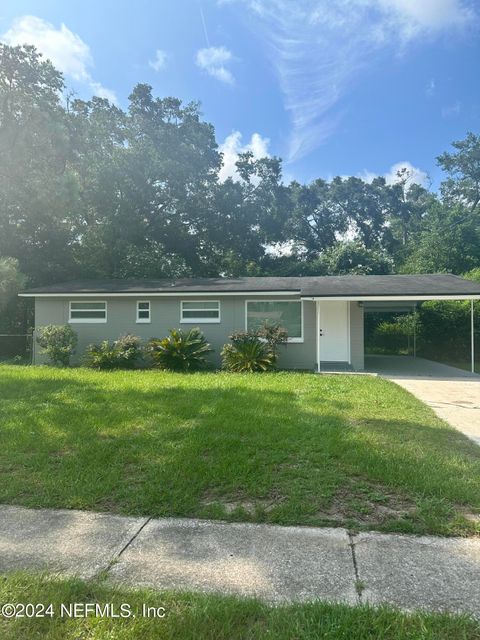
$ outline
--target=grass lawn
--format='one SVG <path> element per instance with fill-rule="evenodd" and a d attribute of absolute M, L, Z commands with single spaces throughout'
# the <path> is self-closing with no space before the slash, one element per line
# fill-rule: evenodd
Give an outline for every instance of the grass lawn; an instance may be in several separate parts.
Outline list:
<path fill-rule="evenodd" d="M 20 504 L 32 507 L 62 507 L 156 516 L 191 516 L 285 524 L 344 525 L 351 528 L 453 535 L 480 533 L 480 525 L 469 515 L 480 513 L 480 448 L 436 417 L 431 410 L 399 387 L 383 379 L 364 376 L 321 376 L 298 373 L 246 375 L 222 373 L 180 374 L 149 371 L 103 373 L 84 369 L 62 369 L 0 365 L 0 503 Z"/>
<path fill-rule="evenodd" d="M 254 600 L 227 597 L 143 591 L 124 591 L 111 588 L 102 583 L 87 583 L 76 580 L 59 580 L 37 575 L 17 574 L 6 577 L 0 581 L 0 603 L 52 603 L 53 617 L 30 619 L 26 618 L 6 620 L 0 616 L 0 637 L 4 640 L 109 640 L 113 638 L 125 640 L 175 639 L 216 640 L 254 639 L 297 640 L 438 640 L 474 640 L 480 638 L 480 625 L 467 617 L 417 613 L 407 615 L 389 608 L 374 609 L 366 606 L 351 608 L 346 606 L 321 603 L 275 607 L 271 607 Z M 134 616 L 125 619 L 92 617 L 71 619 L 58 615 L 61 603 L 96 603 L 103 605 L 110 602 L 118 614 L 121 604 L 128 604 Z M 163 619 L 147 618 L 142 616 L 143 606 L 166 609 Z"/>

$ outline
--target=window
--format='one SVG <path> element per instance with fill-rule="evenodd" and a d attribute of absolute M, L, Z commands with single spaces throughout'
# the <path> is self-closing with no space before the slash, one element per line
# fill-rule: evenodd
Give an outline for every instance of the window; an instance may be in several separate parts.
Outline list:
<path fill-rule="evenodd" d="M 262 301 L 252 300 L 246 302 L 246 330 L 254 330 L 259 327 L 266 321 L 277 324 L 286 329 L 288 333 L 288 342 L 303 342 L 303 336 L 302 302 L 299 300 L 280 300 Z"/>
<path fill-rule="evenodd" d="M 71 301 L 69 307 L 69 323 L 106 323 L 107 319 L 107 303 L 104 301 Z"/>
<path fill-rule="evenodd" d="M 220 301 L 181 301 L 181 323 L 216 323 L 220 322 Z"/>
<path fill-rule="evenodd" d="M 150 311 L 150 301 L 137 301 L 137 305 L 136 320 L 137 323 L 150 323 L 151 318 Z"/>

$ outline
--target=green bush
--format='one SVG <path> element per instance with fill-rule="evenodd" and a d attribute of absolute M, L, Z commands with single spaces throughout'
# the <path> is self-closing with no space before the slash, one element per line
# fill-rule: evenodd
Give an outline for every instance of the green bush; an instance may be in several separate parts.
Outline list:
<path fill-rule="evenodd" d="M 153 338 L 147 343 L 146 352 L 155 367 L 176 371 L 190 371 L 199 370 L 207 366 L 207 361 L 205 356 L 213 351 L 202 332 L 197 328 L 192 328 L 187 332 L 177 329 L 171 329 L 168 336 L 162 339 Z"/>
<path fill-rule="evenodd" d="M 288 331 L 276 323 L 265 321 L 254 333 L 261 339 L 267 342 L 276 362 L 278 355 L 278 348 L 280 344 L 286 344 L 288 339 Z"/>
<path fill-rule="evenodd" d="M 385 353 L 397 353 L 402 349 L 406 349 L 408 342 L 408 332 L 405 326 L 397 322 L 385 322 L 380 323 L 374 330 L 372 338 L 372 346 L 376 349 L 380 350 Z"/>
<path fill-rule="evenodd" d="M 141 338 L 128 334 L 111 343 L 107 339 L 99 344 L 92 344 L 87 347 L 85 359 L 85 364 L 92 368 L 105 370 L 118 369 L 134 369 L 138 364 L 142 357 Z"/>
<path fill-rule="evenodd" d="M 275 369 L 277 360 L 276 355 L 271 346 L 266 340 L 261 338 L 257 332 L 238 332 L 231 335 L 232 344 L 225 344 L 221 353 L 223 368 L 229 371 L 236 372 L 261 372 Z"/>
<path fill-rule="evenodd" d="M 41 353 L 47 355 L 51 363 L 55 365 L 68 366 L 70 362 L 70 358 L 74 354 L 78 339 L 77 335 L 70 325 L 47 325 L 38 329 L 36 341 L 42 349 Z"/>
<path fill-rule="evenodd" d="M 422 329 L 420 345 L 420 351 L 422 355 L 435 359 L 439 358 L 455 360 L 468 360 L 470 356 L 470 301 L 437 301 L 423 302 L 420 311 Z M 480 328 L 479 324 L 480 304 L 475 302 L 475 330 L 476 340 L 480 340 Z"/>

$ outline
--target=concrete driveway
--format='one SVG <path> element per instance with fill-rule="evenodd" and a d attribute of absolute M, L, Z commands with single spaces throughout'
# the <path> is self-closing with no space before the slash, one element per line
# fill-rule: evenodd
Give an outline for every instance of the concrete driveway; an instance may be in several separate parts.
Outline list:
<path fill-rule="evenodd" d="M 462 432 L 473 441 L 480 445 L 480 375 L 424 359 L 404 356 L 367 356 L 366 361 L 366 369 L 393 381 L 413 394 L 428 405 L 443 419 Z"/>

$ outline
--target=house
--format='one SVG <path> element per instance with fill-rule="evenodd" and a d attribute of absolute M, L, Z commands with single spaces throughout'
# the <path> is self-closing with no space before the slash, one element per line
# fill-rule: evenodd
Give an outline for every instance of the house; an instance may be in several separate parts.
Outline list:
<path fill-rule="evenodd" d="M 200 327 L 216 352 L 212 356 L 218 364 L 223 343 L 227 343 L 232 332 L 255 327 L 264 320 L 278 322 L 287 329 L 289 338 L 280 355 L 280 367 L 315 370 L 332 367 L 360 370 L 364 369 L 364 314 L 370 310 L 404 310 L 424 300 L 472 300 L 472 358 L 473 354 L 473 300 L 480 299 L 480 284 L 449 274 L 434 275 L 350 275 L 344 276 L 212 278 L 165 280 L 134 280 L 67 282 L 24 291 L 21 296 L 35 298 L 35 327 L 51 324 L 71 324 L 79 336 L 78 353 L 82 354 L 89 343 L 115 339 L 123 334 L 132 333 L 146 340 L 152 337 L 163 337 L 173 327 Z M 42 357 L 36 348 L 34 363 L 42 363 Z"/>

